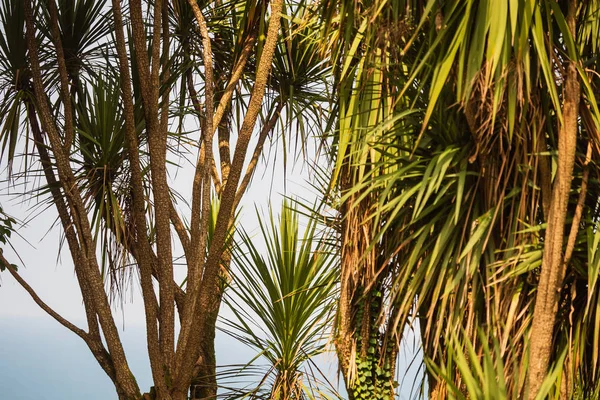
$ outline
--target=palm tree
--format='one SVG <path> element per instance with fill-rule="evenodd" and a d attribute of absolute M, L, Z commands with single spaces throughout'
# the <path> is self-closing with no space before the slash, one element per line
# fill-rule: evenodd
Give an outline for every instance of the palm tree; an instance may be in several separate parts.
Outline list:
<path fill-rule="evenodd" d="M 391 397 L 394 391 L 378 389 L 394 376 L 374 374 L 395 366 L 395 355 L 404 327 L 418 322 L 428 367 L 429 397 L 516 398 L 571 397 L 578 393 L 588 399 L 598 388 L 597 325 L 598 195 L 598 138 L 600 115 L 597 101 L 598 1 L 564 1 L 381 1 L 363 3 L 322 1 L 323 32 L 336 60 L 336 105 L 331 188 L 339 197 L 342 267 L 336 343 L 346 383 L 354 399 Z M 373 306 L 373 296 L 383 299 Z"/>
<path fill-rule="evenodd" d="M 299 227 L 299 212 L 288 203 L 284 202 L 278 219 L 271 213 L 265 223 L 260 219 L 260 238 L 264 240 L 266 247 L 264 254 L 256 244 L 256 238 L 242 231 L 233 252 L 233 264 L 231 285 L 225 300 L 235 317 L 224 321 L 225 329 L 232 335 L 256 350 L 259 356 L 269 361 L 267 371 L 259 380 L 260 386 L 251 390 L 253 398 L 279 399 L 283 400 L 313 398 L 316 393 L 325 389 L 313 371 L 308 363 L 315 363 L 313 359 L 324 351 L 329 329 L 338 272 L 334 249 L 329 234 L 317 232 L 317 220 L 310 219 L 302 234 Z M 270 382 L 269 388 L 265 388 L 265 382 Z"/>
<path fill-rule="evenodd" d="M 135 278 L 141 287 L 145 310 L 148 348 L 154 387 L 143 398 L 185 400 L 192 382 L 202 381 L 201 399 L 216 397 L 214 341 L 216 321 L 222 297 L 223 271 L 229 269 L 230 257 L 227 247 L 235 212 L 252 177 L 267 138 L 276 138 L 278 122 L 298 113 L 301 105 L 312 99 L 301 115 L 307 118 L 320 111 L 322 73 L 317 58 L 294 35 L 294 23 L 282 22 L 282 14 L 303 6 L 282 1 L 198 2 L 194 0 L 108 2 L 104 0 L 2 0 L 0 7 L 0 139 L 5 159 L 9 162 L 21 155 L 27 160 L 25 169 L 11 168 L 12 179 L 33 182 L 31 193 L 54 207 L 74 264 L 87 318 L 88 329 L 79 328 L 52 310 L 21 277 L 15 267 L 3 258 L 4 266 L 48 314 L 84 340 L 107 375 L 111 378 L 120 399 L 141 399 L 143 393 L 129 367 L 111 309 L 110 298 Z M 175 189 L 169 175 L 180 163 L 190 163 L 195 172 L 187 204 Z M 183 260 L 188 272 L 184 282 L 174 281 L 174 260 Z M 213 230 L 210 225 L 212 197 L 220 201 Z M 254 132 L 258 132 L 258 145 L 249 149 Z M 212 153 L 216 135 L 219 155 Z M 286 78 L 273 81 L 272 71 Z M 175 318 L 182 327 L 176 336 Z"/>

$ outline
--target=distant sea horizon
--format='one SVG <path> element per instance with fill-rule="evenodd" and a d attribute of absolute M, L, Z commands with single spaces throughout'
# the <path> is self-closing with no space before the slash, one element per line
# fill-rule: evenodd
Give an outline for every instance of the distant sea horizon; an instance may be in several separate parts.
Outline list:
<path fill-rule="evenodd" d="M 0 400 L 66 400 L 75 399 L 98 400 L 117 400 L 113 384 L 100 367 L 83 341 L 78 337 L 48 317 L 30 317 L 0 316 Z M 145 333 L 142 327 L 131 326 L 125 329 L 122 334 L 124 344 L 133 372 L 141 387 L 149 387 L 151 382 L 144 337 L 139 337 Z"/>
<path fill-rule="evenodd" d="M 117 400 L 114 385 L 105 374 L 81 339 L 47 316 L 30 317 L 6 316 L 0 315 L 0 400 Z M 144 326 L 126 324 L 121 336 L 132 371 L 142 391 L 148 391 L 152 384 L 151 374 L 147 353 Z M 217 333 L 216 349 L 218 365 L 244 364 L 255 356 L 255 352 L 243 344 L 223 333 Z M 336 384 L 334 354 L 327 354 L 317 361 L 321 368 L 325 363 L 331 384 Z M 411 372 L 406 377 L 401 393 L 400 399 L 408 399 L 415 373 Z M 338 388 L 343 395 L 343 389 Z"/>

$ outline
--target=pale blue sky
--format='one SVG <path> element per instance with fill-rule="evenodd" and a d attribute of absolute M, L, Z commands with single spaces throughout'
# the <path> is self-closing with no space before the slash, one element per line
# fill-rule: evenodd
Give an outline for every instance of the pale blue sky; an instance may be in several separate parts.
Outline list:
<path fill-rule="evenodd" d="M 67 400 L 71 399 L 104 400 L 116 399 L 113 385 L 98 365 L 81 339 L 65 329 L 43 312 L 9 274 L 0 274 L 0 400 Z M 24 263 L 18 262 L 10 249 L 5 249 L 5 254 L 9 260 L 22 266 L 19 271 L 44 301 L 66 318 L 85 329 L 84 313 L 69 254 L 66 247 L 61 258 L 56 257 L 59 240 L 58 229 L 51 229 L 56 215 L 54 209 L 48 209 L 26 226 L 19 227 L 19 232 L 29 243 L 15 235 L 13 243 Z M 309 176 L 306 168 L 302 169 L 300 163 L 285 173 L 280 155 L 275 168 L 261 164 L 244 200 L 240 223 L 250 232 L 258 227 L 254 205 L 266 211 L 270 201 L 278 211 L 284 195 L 297 196 L 312 201 L 317 197 L 306 182 Z M 134 283 L 122 307 L 115 307 L 115 318 L 122 331 L 122 340 L 134 374 L 143 390 L 148 390 L 152 383 L 146 349 L 143 306 L 139 295 L 138 284 Z M 218 365 L 242 364 L 254 357 L 255 352 L 222 333 L 217 332 L 216 347 Z M 19 204 L 23 197 L 10 195 L 5 190 L 0 202 L 5 210 L 20 219 L 26 219 L 34 203 Z M 172 178 L 175 185 L 185 197 L 191 180 L 191 168 L 181 168 Z M 331 355 L 322 358 L 319 364 L 335 382 L 336 364 L 335 357 Z M 400 398 L 408 398 L 416 371 L 409 372 Z M 407 348 L 406 354 L 400 362 L 403 371 L 410 362 L 414 349 Z M 272 162 L 276 151 L 270 154 Z M 183 266 L 178 275 L 183 276 Z"/>
<path fill-rule="evenodd" d="M 0 274 L 0 400 L 39 400 L 70 399 L 103 400 L 116 399 L 112 383 L 97 364 L 85 344 L 76 336 L 61 326 L 39 308 L 9 274 Z M 18 227 L 19 235 L 15 235 L 12 240 L 22 263 L 10 248 L 3 249 L 7 258 L 20 266 L 19 272 L 47 304 L 70 321 L 85 329 L 85 317 L 69 253 L 66 248 L 59 259 L 57 251 L 60 240 L 57 228 L 51 228 L 56 217 L 56 211 L 51 207 L 27 225 Z M 250 233 L 258 226 L 254 205 L 266 210 L 270 201 L 275 211 L 279 209 L 284 193 L 314 199 L 315 195 L 305 182 L 309 173 L 298 164 L 295 168 L 288 168 L 285 176 L 281 157 L 277 157 L 278 168 L 261 164 L 243 202 L 240 222 Z M 115 307 L 114 317 L 122 331 L 122 340 L 134 374 L 143 390 L 152 386 L 146 348 L 143 305 L 139 294 L 138 283 L 133 283 L 122 307 Z M 219 331 L 216 342 L 218 365 L 246 363 L 255 356 L 254 351 Z M 21 220 L 25 220 L 32 214 L 33 201 L 22 204 L 23 197 L 17 195 L 19 189 L 4 190 L 0 203 L 8 213 Z M 193 169 L 183 168 L 170 176 L 175 186 L 185 197 Z M 183 276 L 183 266 L 178 275 Z"/>

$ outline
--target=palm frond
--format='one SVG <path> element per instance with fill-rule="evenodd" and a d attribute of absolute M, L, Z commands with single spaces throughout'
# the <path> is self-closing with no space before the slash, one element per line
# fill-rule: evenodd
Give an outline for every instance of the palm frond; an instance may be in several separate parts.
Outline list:
<path fill-rule="evenodd" d="M 325 239 L 316 236 L 316 222 L 310 221 L 302 234 L 299 229 L 298 213 L 285 202 L 278 220 L 272 213 L 267 221 L 260 220 L 260 234 L 266 245 L 264 256 L 256 244 L 257 240 L 244 231 L 239 232 L 240 241 L 234 248 L 234 265 L 233 279 L 225 300 L 236 319 L 223 321 L 228 332 L 258 351 L 260 356 L 268 361 L 274 375 L 269 392 L 272 399 L 306 398 L 301 381 L 307 382 L 313 379 L 305 367 L 308 361 L 324 351 L 326 329 L 329 324 L 337 278 L 337 271 L 334 267 L 335 257 Z"/>

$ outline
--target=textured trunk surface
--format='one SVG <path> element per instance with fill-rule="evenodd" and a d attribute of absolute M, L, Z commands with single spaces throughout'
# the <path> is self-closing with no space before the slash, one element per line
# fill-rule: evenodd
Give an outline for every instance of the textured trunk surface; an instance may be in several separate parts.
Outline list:
<path fill-rule="evenodd" d="M 537 293 L 530 338 L 530 362 L 528 378 L 529 388 L 529 399 L 534 399 L 537 395 L 548 370 L 553 353 L 553 336 L 560 296 L 566 268 L 563 252 L 565 224 L 567 217 L 567 209 L 573 176 L 578 128 L 578 113 L 581 93 L 575 61 L 570 61 L 567 66 L 565 81 L 563 103 L 563 122 L 559 132 L 558 165 L 555 182 L 553 187 L 547 228 L 544 244 L 544 251 Z M 575 33 L 574 20 L 576 2 L 571 2 L 568 19 L 572 33 Z"/>
<path fill-rule="evenodd" d="M 216 399 L 217 391 L 216 362 L 215 346 L 214 345 L 216 329 L 216 322 L 220 307 L 223 292 L 219 292 L 219 294 L 214 296 L 210 306 L 210 315 L 207 319 L 207 323 L 204 329 L 204 339 L 201 348 L 201 356 L 200 360 L 201 364 L 198 369 L 196 376 L 190 387 L 190 400 L 209 399 Z"/>
<path fill-rule="evenodd" d="M 343 207 L 341 274 L 341 283 L 336 338 L 335 345 L 349 400 L 393 399 L 395 393 L 394 380 L 397 350 L 395 340 L 389 340 L 388 325 L 381 325 L 379 316 L 382 310 L 382 287 L 380 280 L 384 273 L 378 276 L 374 271 L 380 271 L 387 262 L 386 257 L 379 257 L 381 250 L 377 244 L 370 249 L 373 233 L 372 223 L 365 222 L 368 211 L 368 199 L 356 205 L 351 198 Z M 348 188 L 352 185 L 349 178 L 345 177 L 344 187 Z"/>

